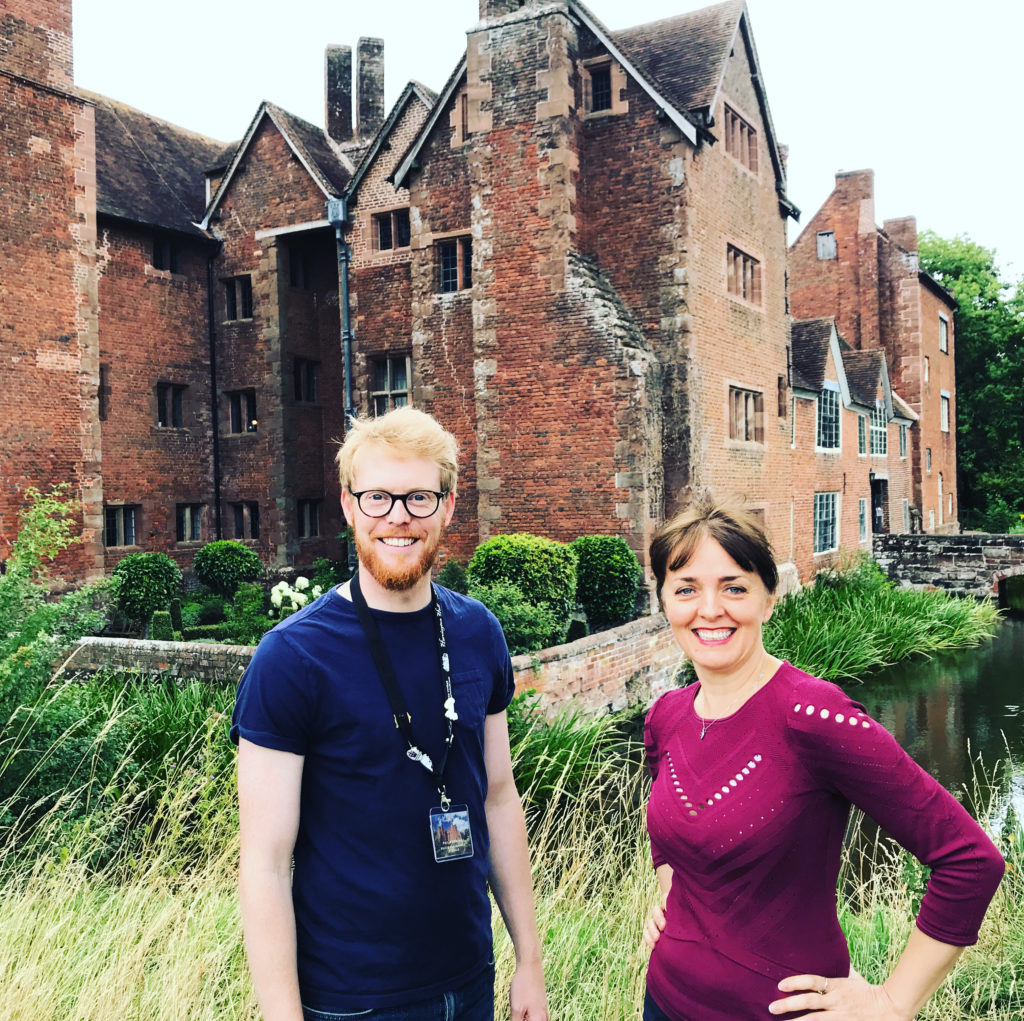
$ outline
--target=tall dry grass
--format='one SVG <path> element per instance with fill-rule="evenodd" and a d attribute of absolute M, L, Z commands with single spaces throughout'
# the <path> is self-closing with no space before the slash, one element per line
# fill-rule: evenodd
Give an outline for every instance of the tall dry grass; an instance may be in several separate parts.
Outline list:
<path fill-rule="evenodd" d="M 215 1021 L 258 1018 L 244 957 L 235 891 L 237 847 L 233 778 L 204 751 L 211 736 L 201 729 L 171 756 L 176 767 L 148 788 L 127 784 L 114 809 L 69 829 L 62 811 L 79 793 L 66 791 L 40 821 L 8 827 L 0 847 L 0 1017 L 7 1021 Z M 553 1018 L 562 1021 L 619 1021 L 639 1016 L 646 959 L 639 932 L 656 890 L 642 819 L 648 781 L 633 755 L 605 727 L 581 755 L 571 726 L 538 734 L 530 755 L 546 807 L 530 819 L 538 913 Z M 950 980 L 920 1016 L 931 1021 L 1020 1021 L 1024 1014 L 1024 856 L 1020 826 L 1004 798 L 1007 776 L 977 784 L 982 818 L 999 819 L 1010 869 L 985 923 L 980 944 L 965 955 Z M 843 896 L 843 922 L 850 936 L 855 965 L 869 978 L 879 978 L 892 963 L 908 933 L 921 877 L 899 854 L 882 847 L 875 866 Z M 504 1004 L 513 966 L 512 948 L 500 922 L 496 922 L 497 1001 Z"/>

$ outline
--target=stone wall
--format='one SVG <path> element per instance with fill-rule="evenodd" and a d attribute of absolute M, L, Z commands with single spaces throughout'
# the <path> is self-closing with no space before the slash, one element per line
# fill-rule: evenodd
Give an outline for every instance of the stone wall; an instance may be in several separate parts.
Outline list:
<path fill-rule="evenodd" d="M 545 709 L 552 711 L 569 702 L 583 711 L 617 710 L 629 705 L 646 705 L 674 685 L 683 657 L 663 616 L 658 613 L 563 646 L 512 658 L 517 693 L 531 688 L 540 692 Z M 90 673 L 106 669 L 130 670 L 224 683 L 236 683 L 251 659 L 255 648 L 216 644 L 182 643 L 92 637 L 82 639 L 61 667 L 62 673 Z"/>
<path fill-rule="evenodd" d="M 1024 574 L 1024 535 L 967 534 L 963 535 L 879 535 L 874 537 L 873 550 L 875 559 L 889 577 L 906 586 L 940 588 L 954 595 L 982 597 L 1000 595 L 1000 584 L 1009 576 Z"/>

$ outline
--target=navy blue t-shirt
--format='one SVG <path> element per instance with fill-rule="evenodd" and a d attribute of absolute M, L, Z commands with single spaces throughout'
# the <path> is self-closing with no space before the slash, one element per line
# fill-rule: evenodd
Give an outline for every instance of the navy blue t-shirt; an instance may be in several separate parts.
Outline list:
<path fill-rule="evenodd" d="M 296 919 L 298 976 L 303 1003 L 317 1009 L 363 1009 L 412 1002 L 469 982 L 486 967 L 491 953 L 490 905 L 486 888 L 488 837 L 484 808 L 487 786 L 484 758 L 484 716 L 505 710 L 513 695 L 514 683 L 507 647 L 498 620 L 478 602 L 437 587 L 448 637 L 457 722 L 444 781 L 452 803 L 469 805 L 474 851 L 472 858 L 435 862 L 428 813 L 440 803 L 434 778 L 418 763 L 409 760 L 353 605 L 333 589 L 277 626 L 263 638 L 239 685 L 231 736 L 304 756 L 299 827 L 294 853 L 293 898 Z M 415 742 L 440 766 L 447 726 L 432 612 L 430 607 L 409 614 L 372 610 L 410 712 Z"/>

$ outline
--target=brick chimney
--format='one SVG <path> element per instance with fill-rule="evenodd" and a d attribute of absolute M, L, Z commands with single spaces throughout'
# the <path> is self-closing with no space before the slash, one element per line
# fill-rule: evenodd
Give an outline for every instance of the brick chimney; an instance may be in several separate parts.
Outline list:
<path fill-rule="evenodd" d="M 72 0 L 52 0 L 44 4 L 36 0 L 4 0 L 0 8 L 3 16 L 2 35 L 0 39 L 0 69 L 41 84 L 64 90 L 74 89 L 72 59 Z"/>
<path fill-rule="evenodd" d="M 525 6 L 528 0 L 479 0 L 479 14 L 481 20 L 499 18 L 520 9 Z"/>
<path fill-rule="evenodd" d="M 841 204 L 852 208 L 856 202 L 858 209 L 858 234 L 873 234 L 876 229 L 874 217 L 874 172 L 870 168 L 861 170 L 837 172 L 835 179 L 836 183 L 834 193 Z"/>
<path fill-rule="evenodd" d="M 325 52 L 325 125 L 328 136 L 335 141 L 341 143 L 351 141 L 353 135 L 352 110 L 352 52 L 350 46 L 329 45 Z"/>
<path fill-rule="evenodd" d="M 356 103 L 357 107 L 356 133 L 362 138 L 372 137 L 380 128 L 384 121 L 384 40 L 379 38 L 360 38 L 358 45 L 358 60 L 357 71 L 358 79 Z"/>
<path fill-rule="evenodd" d="M 918 250 L 916 219 L 913 215 L 884 221 L 883 228 L 890 239 L 908 252 L 916 254 Z"/>

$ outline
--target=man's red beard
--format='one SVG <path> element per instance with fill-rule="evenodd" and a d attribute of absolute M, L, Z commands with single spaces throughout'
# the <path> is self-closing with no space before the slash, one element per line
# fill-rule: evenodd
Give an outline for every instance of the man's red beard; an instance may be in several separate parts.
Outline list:
<path fill-rule="evenodd" d="M 419 557 L 414 563 L 403 569 L 396 569 L 386 566 L 379 555 L 376 539 L 356 533 L 357 553 L 360 565 L 365 568 L 379 585 L 388 591 L 407 591 L 429 573 L 436 559 L 443 534 L 443 530 L 435 537 L 422 539 L 418 542 L 421 548 Z"/>

